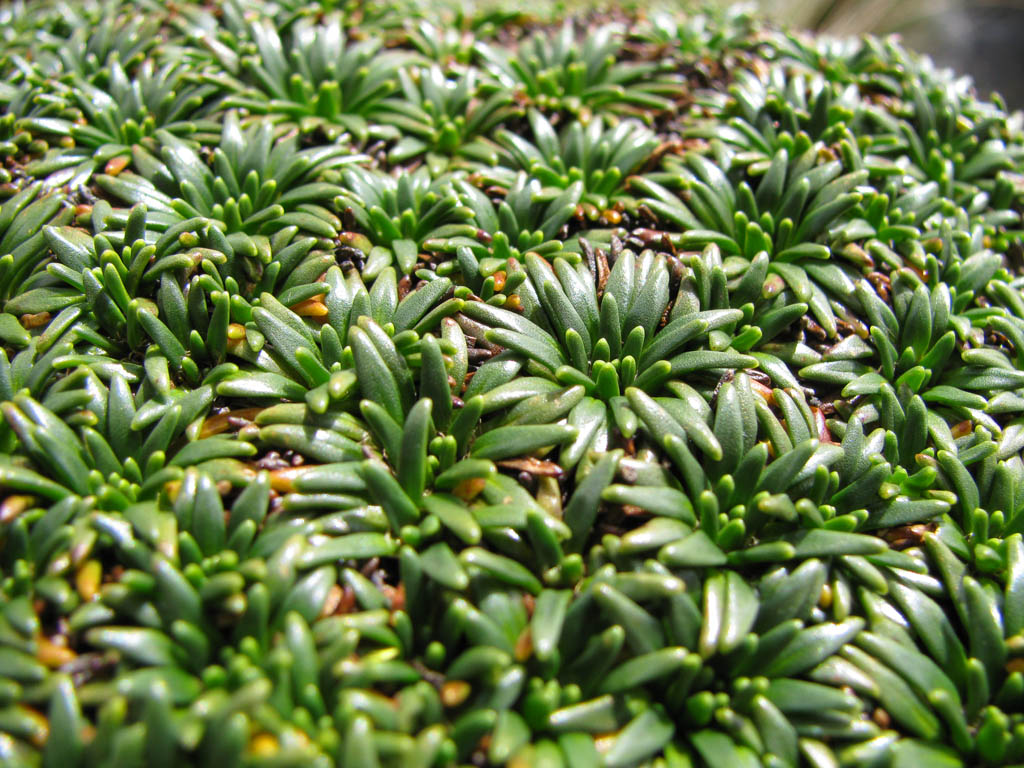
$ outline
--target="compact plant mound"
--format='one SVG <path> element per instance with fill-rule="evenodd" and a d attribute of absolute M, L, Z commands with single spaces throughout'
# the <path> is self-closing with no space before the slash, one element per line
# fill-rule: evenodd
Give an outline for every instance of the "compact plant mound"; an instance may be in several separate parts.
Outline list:
<path fill-rule="evenodd" d="M 819 40 L 766 28 L 744 14 L 595 13 L 573 20 L 542 9 L 415 12 L 410 5 L 240 0 L 223 4 L 13 2 L 0 8 L 0 453 L 0 763 L 11 766 L 519 767 L 998 766 L 1024 763 L 1024 253 L 1021 246 L 1024 146 L 1019 118 L 892 40 Z"/>

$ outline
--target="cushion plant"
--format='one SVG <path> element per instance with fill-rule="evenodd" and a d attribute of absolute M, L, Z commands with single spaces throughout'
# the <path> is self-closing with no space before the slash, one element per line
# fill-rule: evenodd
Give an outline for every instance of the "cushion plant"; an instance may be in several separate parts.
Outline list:
<path fill-rule="evenodd" d="M 414 10 L 414 3 L 236 0 L 222 4 L 43 0 L 0 7 L 0 764 L 8 766 L 522 767 L 993 766 L 1024 764 L 1024 134 L 1018 115 L 890 39 L 826 40 L 776 31 L 743 13 L 609 10 L 566 19 L 553 7 Z"/>

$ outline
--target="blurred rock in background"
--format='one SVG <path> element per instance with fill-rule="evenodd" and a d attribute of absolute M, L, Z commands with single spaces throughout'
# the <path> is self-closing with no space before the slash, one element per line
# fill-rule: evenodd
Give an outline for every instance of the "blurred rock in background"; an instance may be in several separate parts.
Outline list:
<path fill-rule="evenodd" d="M 1012 108 L 1024 108 L 1024 4 L 986 3 L 974 2 L 964 7 L 926 18 L 902 31 L 903 37 L 910 46 L 930 53 L 938 62 L 972 74 L 980 92 L 984 94 L 994 90 L 1002 94 Z"/>

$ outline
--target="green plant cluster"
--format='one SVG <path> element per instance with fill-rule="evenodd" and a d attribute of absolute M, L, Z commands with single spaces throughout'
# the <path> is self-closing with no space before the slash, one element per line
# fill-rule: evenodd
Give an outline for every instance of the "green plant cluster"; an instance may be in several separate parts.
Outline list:
<path fill-rule="evenodd" d="M 235 0 L 221 4 L 45 0 L 0 6 L 0 765 L 10 766 L 415 767 L 661 768 L 1003 766 L 1024 764 L 1024 134 L 1019 116 L 891 40 L 815 40 L 767 28 L 745 14 L 607 10 L 563 18 L 561 6 L 414 9 L 415 3 Z"/>

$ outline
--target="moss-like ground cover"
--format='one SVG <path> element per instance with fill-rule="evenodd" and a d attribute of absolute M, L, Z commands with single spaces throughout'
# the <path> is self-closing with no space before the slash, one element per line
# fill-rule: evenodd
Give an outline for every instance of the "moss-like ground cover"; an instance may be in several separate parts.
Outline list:
<path fill-rule="evenodd" d="M 517 767 L 996 766 L 1024 764 L 1024 254 L 1021 246 L 1024 146 L 1019 118 L 890 40 L 822 40 L 776 31 L 741 13 L 597 11 L 565 19 L 558 8 L 417 11 L 410 5 L 241 0 L 220 4 L 43 1 L 0 6 L 0 764 L 7 766 Z"/>

